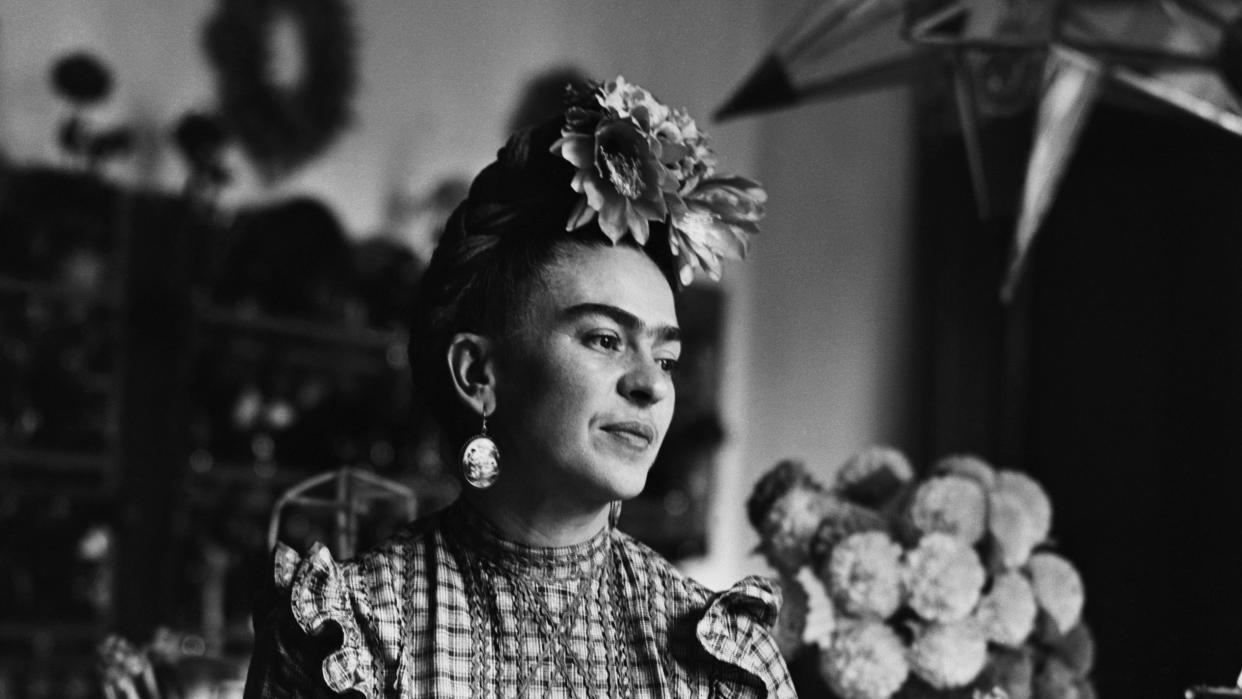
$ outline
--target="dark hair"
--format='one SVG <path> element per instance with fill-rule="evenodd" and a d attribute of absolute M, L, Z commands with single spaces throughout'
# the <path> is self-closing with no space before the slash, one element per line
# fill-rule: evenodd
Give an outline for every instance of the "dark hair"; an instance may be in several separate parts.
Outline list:
<path fill-rule="evenodd" d="M 555 116 L 563 115 L 565 108 L 564 99 L 567 88 L 584 93 L 590 89 L 591 79 L 579 68 L 570 64 L 547 68 L 534 75 L 523 86 L 519 100 L 509 118 L 507 132 L 515 132 L 540 123 Z"/>
<path fill-rule="evenodd" d="M 603 246 L 612 244 L 595 222 L 569 232 L 564 229 L 579 195 L 570 187 L 575 168 L 550 148 L 560 136 L 562 116 L 516 132 L 472 182 L 467 198 L 453 211 L 421 281 L 408 347 L 416 401 L 425 401 L 450 444 L 456 444 L 478 428 L 477 417 L 469 414 L 457 399 L 445 361 L 448 344 L 457 332 L 474 332 L 500 338 L 509 337 L 525 317 L 522 312 L 534 284 L 539 281 L 544 270 L 563 256 L 568 245 Z M 664 223 L 651 222 L 647 246 L 640 246 L 628 237 L 621 243 L 641 249 L 653 260 L 675 292 L 680 289 Z"/>

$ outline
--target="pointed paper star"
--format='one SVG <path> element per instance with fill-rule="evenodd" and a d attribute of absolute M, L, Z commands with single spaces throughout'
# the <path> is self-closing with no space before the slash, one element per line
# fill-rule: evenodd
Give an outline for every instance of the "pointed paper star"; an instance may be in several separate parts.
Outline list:
<path fill-rule="evenodd" d="M 1232 0 L 820 0 L 809 3 L 774 43 L 762 62 L 716 116 L 724 118 L 897 84 L 910 78 L 929 52 L 950 57 L 955 73 L 955 93 L 980 214 L 988 216 L 989 202 L 978 130 L 982 121 L 1001 115 L 1017 113 L 1038 99 L 1038 119 L 1008 271 L 1002 287 L 1003 298 L 1012 298 L 1031 245 L 1051 204 L 1090 111 L 1106 85 L 1124 87 L 1242 136 L 1242 4 Z"/>

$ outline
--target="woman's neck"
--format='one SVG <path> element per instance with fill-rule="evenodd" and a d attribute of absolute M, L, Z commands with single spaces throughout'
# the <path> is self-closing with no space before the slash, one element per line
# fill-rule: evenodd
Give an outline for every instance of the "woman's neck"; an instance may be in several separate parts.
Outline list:
<path fill-rule="evenodd" d="M 609 504 L 596 507 L 567 502 L 562 498 L 532 498 L 516 495 L 498 488 L 479 491 L 466 487 L 462 496 L 504 534 L 510 540 L 535 547 L 563 547 L 585 542 L 600 532 L 608 524 Z"/>

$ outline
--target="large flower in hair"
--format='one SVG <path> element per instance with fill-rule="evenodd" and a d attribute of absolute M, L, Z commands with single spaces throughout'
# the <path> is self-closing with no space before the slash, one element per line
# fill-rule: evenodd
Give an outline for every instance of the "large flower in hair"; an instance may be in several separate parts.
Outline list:
<path fill-rule="evenodd" d="M 659 144 L 655 139 L 642 133 L 631 121 L 605 117 L 591 135 L 569 134 L 558 141 L 563 156 L 578 169 L 571 182 L 572 188 L 583 195 L 567 222 L 567 230 L 572 230 L 588 223 L 598 215 L 600 228 L 615 243 L 630 233 L 639 244 L 645 244 L 649 236 L 649 221 L 663 221 L 668 215 L 662 187 L 670 182 L 675 187 L 675 182 L 658 160 Z"/>
<path fill-rule="evenodd" d="M 551 147 L 577 169 L 570 185 L 582 195 L 567 221 L 567 230 L 573 230 L 598 218 L 600 229 L 615 243 L 630 234 L 641 245 L 648 243 L 650 221 L 668 222 L 670 249 L 677 257 L 681 282 L 689 284 L 697 268 L 718 280 L 723 258 L 741 259 L 746 251 L 748 236 L 756 233 L 766 195 L 756 182 L 743 178 L 714 176 L 715 161 L 705 135 L 685 112 L 668 108 L 643 89 L 619 77 L 588 92 L 571 92 L 562 137 Z"/>
<path fill-rule="evenodd" d="M 663 144 L 652 130 L 652 123 L 667 120 L 669 110 L 654 100 L 649 94 L 619 78 L 617 82 L 601 87 L 598 98 L 602 113 L 581 106 L 570 109 L 561 138 L 552 146 L 577 169 L 570 186 L 582 195 L 567 223 L 567 230 L 572 230 L 588 223 L 598 215 L 600 229 L 615 243 L 629 234 L 640 244 L 646 244 L 649 237 L 649 221 L 665 221 L 668 215 L 664 190 L 675 192 L 679 183 L 661 162 Z"/>

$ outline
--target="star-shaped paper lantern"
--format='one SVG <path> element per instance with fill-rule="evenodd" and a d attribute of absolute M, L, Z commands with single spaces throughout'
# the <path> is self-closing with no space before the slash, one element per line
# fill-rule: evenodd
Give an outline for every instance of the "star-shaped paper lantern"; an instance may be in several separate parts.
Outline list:
<path fill-rule="evenodd" d="M 929 56 L 948 60 L 954 68 L 955 94 L 980 214 L 988 215 L 989 205 L 979 127 L 987 119 L 1019 112 L 1038 100 L 1035 138 L 1029 159 L 1009 268 L 1001 290 L 1006 301 L 1013 296 L 1030 247 L 1049 208 L 1095 101 L 1105 88 L 1120 87 L 1171 106 L 1242 136 L 1242 4 L 1234 0 L 817 0 L 809 3 L 774 43 L 752 74 L 717 113 L 720 119 L 898 84 L 908 79 Z"/>

